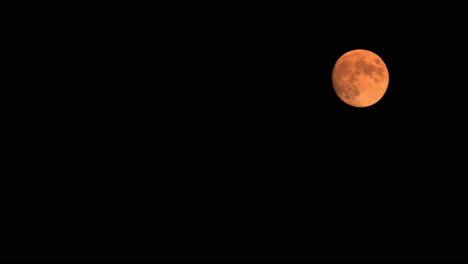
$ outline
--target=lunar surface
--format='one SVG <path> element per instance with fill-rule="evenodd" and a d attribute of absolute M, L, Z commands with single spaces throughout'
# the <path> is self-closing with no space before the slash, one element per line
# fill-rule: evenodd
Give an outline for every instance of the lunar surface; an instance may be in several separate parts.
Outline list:
<path fill-rule="evenodd" d="M 367 50 L 358 49 L 347 52 L 340 57 L 335 64 L 332 74 L 332 81 L 335 92 L 342 101 L 354 107 L 365 107 L 370 106 L 378 102 L 383 96 L 387 89 L 389 81 L 389 74 L 386 65 L 380 57 L 374 53 Z"/>

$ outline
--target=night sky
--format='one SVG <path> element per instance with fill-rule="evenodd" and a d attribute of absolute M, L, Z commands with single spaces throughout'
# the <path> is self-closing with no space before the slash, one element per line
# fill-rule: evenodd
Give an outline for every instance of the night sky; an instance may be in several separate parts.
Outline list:
<path fill-rule="evenodd" d="M 458 258 L 466 255 L 466 217 L 461 215 L 467 200 L 465 189 L 465 147 L 466 42 L 462 33 L 464 21 L 455 11 L 461 8 L 390 6 L 381 4 L 371 7 L 303 4 L 207 5 L 180 3 L 180 6 L 147 6 L 39 7 L 47 10 L 29 20 L 14 20 L 22 39 L 16 38 L 25 74 L 19 74 L 5 112 L 19 146 L 10 158 L 16 165 L 16 173 L 28 180 L 13 180 L 18 199 L 12 199 L 6 215 L 22 215 L 10 225 L 17 231 L 2 254 L 6 257 L 119 257 L 151 259 L 202 259 L 275 258 L 308 260 L 350 258 Z M 387 92 L 377 104 L 367 108 L 354 108 L 343 103 L 333 91 L 331 77 L 334 64 L 341 55 L 353 49 L 367 49 L 379 55 L 386 64 L 390 77 Z"/>

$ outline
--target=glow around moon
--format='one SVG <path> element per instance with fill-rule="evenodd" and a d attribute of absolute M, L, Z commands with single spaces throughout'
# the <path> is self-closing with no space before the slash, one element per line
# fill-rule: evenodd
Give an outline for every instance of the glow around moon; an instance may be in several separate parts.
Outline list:
<path fill-rule="evenodd" d="M 384 95 L 387 89 L 389 81 L 389 75 L 387 67 L 381 58 L 373 52 L 367 50 L 357 49 L 348 52 L 342 55 L 335 64 L 332 74 L 332 81 L 335 92 L 342 101 L 354 107 L 365 107 L 370 106 L 378 102 Z"/>

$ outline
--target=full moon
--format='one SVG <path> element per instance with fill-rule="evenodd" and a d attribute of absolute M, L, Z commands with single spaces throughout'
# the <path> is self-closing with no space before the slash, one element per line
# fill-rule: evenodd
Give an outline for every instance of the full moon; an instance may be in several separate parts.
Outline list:
<path fill-rule="evenodd" d="M 334 90 L 340 99 L 349 105 L 356 107 L 368 107 L 378 102 L 383 96 L 387 90 L 389 79 L 389 74 L 386 65 L 380 57 L 371 51 L 360 49 L 347 52 L 340 57 L 335 64 L 332 74 L 332 81 Z"/>

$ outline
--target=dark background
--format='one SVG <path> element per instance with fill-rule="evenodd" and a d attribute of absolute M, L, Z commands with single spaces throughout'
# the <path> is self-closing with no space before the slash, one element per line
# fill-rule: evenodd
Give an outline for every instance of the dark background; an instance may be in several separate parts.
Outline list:
<path fill-rule="evenodd" d="M 5 170 L 3 218 L 7 221 L 1 255 L 5 258 L 54 258 L 201 259 L 281 259 L 286 260 L 383 259 L 467 259 L 466 218 L 462 213 L 466 203 L 465 172 L 465 48 L 462 17 L 456 13 L 457 7 L 376 5 L 370 6 L 265 3 L 250 4 L 179 3 L 172 6 L 131 6 L 119 4 L 16 7 L 8 23 L 13 37 L 7 38 L 13 49 L 6 51 L 14 58 L 8 70 L 11 82 L 5 84 L 4 129 L 10 135 L 4 139 L 10 148 L 5 163 L 12 167 Z M 332 89 L 331 74 L 335 62 L 344 53 L 353 49 L 368 49 L 379 55 L 387 65 L 391 77 L 387 93 L 376 105 L 366 108 L 353 108 L 341 102 Z"/>

